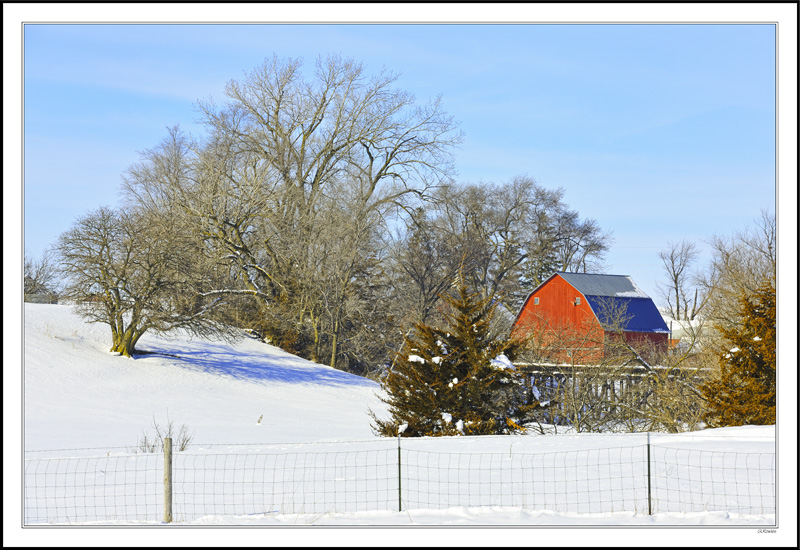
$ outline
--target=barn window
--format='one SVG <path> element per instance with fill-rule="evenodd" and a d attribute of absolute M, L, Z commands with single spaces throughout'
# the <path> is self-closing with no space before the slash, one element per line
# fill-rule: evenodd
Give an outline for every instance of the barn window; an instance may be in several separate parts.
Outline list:
<path fill-rule="evenodd" d="M 576 297 L 574 303 L 575 306 L 580 305 L 580 297 Z"/>
<path fill-rule="evenodd" d="M 540 298 L 536 297 L 534 299 L 534 305 L 539 305 L 539 299 Z"/>

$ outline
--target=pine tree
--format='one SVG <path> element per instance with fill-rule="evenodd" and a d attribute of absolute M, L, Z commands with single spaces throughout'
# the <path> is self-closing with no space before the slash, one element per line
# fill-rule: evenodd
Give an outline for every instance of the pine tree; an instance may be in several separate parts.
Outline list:
<path fill-rule="evenodd" d="M 379 420 L 371 410 L 373 429 L 378 435 L 395 436 L 400 425 L 406 425 L 404 436 L 496 434 L 522 430 L 517 421 L 525 408 L 520 398 L 525 393 L 516 370 L 509 366 L 500 365 L 495 359 L 502 355 L 512 359 L 517 345 L 512 340 L 493 338 L 489 329 L 495 306 L 488 300 L 482 300 L 470 293 L 462 281 L 455 296 L 442 296 L 452 310 L 447 316 L 448 328 L 443 329 L 417 322 L 413 335 L 407 338 L 394 367 L 382 384 L 387 396 L 381 400 L 388 405 L 390 416 L 389 420 Z"/>
<path fill-rule="evenodd" d="M 720 375 L 702 387 L 702 393 L 709 403 L 705 419 L 710 426 L 766 425 L 776 423 L 776 299 L 774 286 L 771 281 L 761 285 L 752 297 L 740 296 L 741 322 L 730 328 L 720 330 L 729 345 L 728 349 L 719 355 Z"/>

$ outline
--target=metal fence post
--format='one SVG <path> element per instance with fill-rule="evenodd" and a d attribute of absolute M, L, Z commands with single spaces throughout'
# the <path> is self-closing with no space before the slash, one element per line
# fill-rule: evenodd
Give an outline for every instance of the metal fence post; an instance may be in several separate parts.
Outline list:
<path fill-rule="evenodd" d="M 648 515 L 652 515 L 651 490 L 651 453 L 650 436 L 650 432 L 647 432 L 647 474 L 648 496 Z"/>
<path fill-rule="evenodd" d="M 164 512 L 163 523 L 172 523 L 172 438 L 164 438 L 163 442 L 164 454 Z"/>
<path fill-rule="evenodd" d="M 402 507 L 401 476 L 401 445 L 400 447 L 401 432 L 398 432 L 398 508 L 399 512 L 402 512 Z"/>

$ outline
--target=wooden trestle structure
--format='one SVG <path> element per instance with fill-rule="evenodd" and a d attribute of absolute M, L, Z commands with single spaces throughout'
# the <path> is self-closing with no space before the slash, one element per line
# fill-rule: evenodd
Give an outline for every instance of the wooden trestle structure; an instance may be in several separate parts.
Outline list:
<path fill-rule="evenodd" d="M 530 388 L 529 401 L 537 401 L 547 408 L 542 411 L 543 420 L 547 423 L 566 425 L 573 423 L 575 414 L 580 414 L 576 408 L 581 409 L 585 406 L 598 407 L 608 413 L 613 413 L 622 402 L 630 401 L 634 389 L 648 374 L 653 368 L 641 364 L 621 365 L 531 364 L 519 362 L 514 365 L 525 377 L 526 385 Z M 574 392 L 572 396 L 567 395 L 568 391 Z"/>
<path fill-rule="evenodd" d="M 564 425 L 574 423 L 576 415 L 582 415 L 592 408 L 595 414 L 613 413 L 623 404 L 628 408 L 646 409 L 650 386 L 638 386 L 648 379 L 648 375 L 666 371 L 667 367 L 646 365 L 642 363 L 623 365 L 606 365 L 543 364 L 516 362 L 513 364 L 524 376 L 526 384 L 529 388 L 529 402 L 540 402 L 543 407 L 542 416 L 545 422 Z M 671 379 L 675 376 L 685 377 L 687 373 L 681 373 L 679 369 L 673 369 L 667 373 L 667 378 Z"/>

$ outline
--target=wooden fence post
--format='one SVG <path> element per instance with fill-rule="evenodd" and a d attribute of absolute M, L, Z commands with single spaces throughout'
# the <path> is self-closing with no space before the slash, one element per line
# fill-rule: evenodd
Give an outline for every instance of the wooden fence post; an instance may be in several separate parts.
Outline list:
<path fill-rule="evenodd" d="M 172 523 L 172 438 L 164 438 L 164 495 L 164 512 L 163 523 Z"/>

